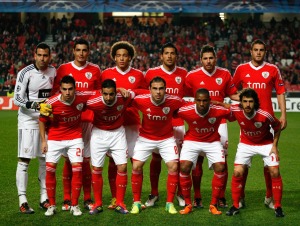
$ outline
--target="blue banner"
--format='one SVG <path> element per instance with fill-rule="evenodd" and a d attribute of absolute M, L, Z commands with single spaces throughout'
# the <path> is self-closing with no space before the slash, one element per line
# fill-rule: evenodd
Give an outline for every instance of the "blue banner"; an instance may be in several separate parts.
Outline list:
<path fill-rule="evenodd" d="M 266 12 L 289 13 L 300 13 L 300 0 L 233 0 L 229 1 L 223 0 L 171 0 L 167 1 L 135 0 L 67 0 L 63 1 L 49 0 L 8 0 L 6 1 L 0 1 L 0 11 L 3 12 L 155 12 L 178 13 L 217 13 L 221 12 L 226 13 L 261 13 Z"/>

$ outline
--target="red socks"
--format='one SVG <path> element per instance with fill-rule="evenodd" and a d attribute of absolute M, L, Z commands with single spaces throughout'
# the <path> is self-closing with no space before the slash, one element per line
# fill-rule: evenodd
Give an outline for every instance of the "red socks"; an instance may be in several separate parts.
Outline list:
<path fill-rule="evenodd" d="M 152 154 L 152 159 L 150 163 L 150 176 L 151 190 L 151 194 L 157 196 L 158 196 L 158 189 L 159 181 L 159 177 L 161 170 L 161 161 L 162 159 L 160 155 L 155 153 Z"/>
<path fill-rule="evenodd" d="M 71 200 L 72 206 L 77 206 L 78 204 L 78 200 L 79 198 L 82 185 L 82 164 L 72 165 L 72 198 Z"/>
<path fill-rule="evenodd" d="M 84 196 L 84 201 L 92 199 L 91 198 L 91 170 L 90 163 L 89 159 L 84 159 L 82 166 L 82 181 Z"/>
<path fill-rule="evenodd" d="M 212 196 L 211 205 L 213 205 L 217 204 L 218 200 L 220 197 L 220 193 L 224 185 L 225 181 L 225 173 L 221 172 L 214 172 L 214 175 L 212 181 Z"/>
<path fill-rule="evenodd" d="M 272 189 L 273 193 L 274 205 L 275 208 L 280 207 L 281 207 L 281 203 L 282 195 L 283 185 L 281 176 L 280 176 L 276 178 L 272 178 L 271 181 L 272 179 Z"/>
<path fill-rule="evenodd" d="M 232 176 L 231 187 L 232 196 L 233 204 L 236 208 L 239 208 L 239 201 L 241 197 L 241 195 L 244 190 L 243 185 L 243 181 L 244 177 L 238 177 Z"/>
<path fill-rule="evenodd" d="M 138 202 L 141 201 L 141 195 L 143 179 L 143 172 L 141 171 L 132 171 L 131 184 L 132 185 L 133 199 L 134 202 Z"/>
<path fill-rule="evenodd" d="M 70 159 L 65 159 L 64 165 L 63 168 L 63 186 L 64 200 L 71 200 L 71 188 L 72 170 L 72 166 L 70 161 L 68 160 Z"/>
<path fill-rule="evenodd" d="M 116 196 L 116 183 L 117 171 L 117 167 L 114 161 L 110 156 L 109 159 L 108 174 L 108 178 L 111 192 L 112 196 L 112 198 L 115 198 Z"/>
<path fill-rule="evenodd" d="M 127 172 L 117 172 L 116 183 L 116 204 L 119 205 L 124 203 L 124 199 L 126 191 L 127 183 Z"/>
<path fill-rule="evenodd" d="M 188 205 L 192 203 L 191 200 L 191 190 L 192 182 L 190 174 L 185 174 L 181 173 L 179 174 L 180 178 L 180 185 L 182 190 L 182 194 L 183 194 L 185 200 L 185 204 Z"/>
<path fill-rule="evenodd" d="M 201 198 L 201 188 L 200 190 L 201 185 L 201 181 L 203 173 L 203 169 L 202 166 L 204 158 L 205 157 L 199 156 L 197 160 L 196 166 L 195 169 L 192 170 L 192 179 L 194 191 L 194 198 Z"/>
<path fill-rule="evenodd" d="M 92 185 L 94 194 L 95 202 L 95 206 L 102 206 L 102 197 L 103 183 L 102 170 L 100 170 L 92 169 Z"/>
<path fill-rule="evenodd" d="M 56 205 L 56 199 L 55 201 L 56 191 L 56 166 L 54 166 L 51 164 L 46 162 L 46 188 L 49 201 L 50 205 Z"/>
<path fill-rule="evenodd" d="M 168 174 L 167 183 L 167 202 L 173 202 L 176 191 L 178 184 L 178 172 L 172 172 L 174 173 L 169 172 Z"/>

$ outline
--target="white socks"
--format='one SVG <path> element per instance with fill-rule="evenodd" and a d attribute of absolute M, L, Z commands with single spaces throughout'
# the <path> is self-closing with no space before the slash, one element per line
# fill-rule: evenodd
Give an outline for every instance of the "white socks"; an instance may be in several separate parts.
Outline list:
<path fill-rule="evenodd" d="M 23 205 L 22 204 L 22 203 L 27 202 L 26 194 L 28 179 L 28 171 L 27 173 L 28 168 L 28 164 L 24 162 L 18 162 L 17 166 L 16 177 L 16 182 L 19 198 L 19 206 Z"/>
<path fill-rule="evenodd" d="M 39 180 L 40 188 L 40 203 L 44 202 L 47 198 L 48 199 L 46 188 L 45 182 L 46 170 L 46 165 L 45 158 L 41 157 L 38 158 L 39 162 L 38 179 Z"/>

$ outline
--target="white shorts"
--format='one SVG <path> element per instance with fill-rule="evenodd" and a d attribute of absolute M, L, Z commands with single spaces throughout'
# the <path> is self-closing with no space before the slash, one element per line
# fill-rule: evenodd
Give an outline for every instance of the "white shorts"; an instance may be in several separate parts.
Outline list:
<path fill-rule="evenodd" d="M 273 152 L 270 156 L 269 154 L 273 145 L 274 144 L 263 145 L 259 146 L 253 145 L 248 145 L 243 143 L 239 143 L 238 145 L 237 152 L 235 158 L 234 164 L 238 164 L 247 165 L 249 168 L 251 165 L 251 160 L 254 155 L 261 155 L 263 159 L 265 167 L 266 166 L 279 166 L 279 161 Z"/>
<path fill-rule="evenodd" d="M 82 138 L 76 138 L 78 139 L 68 140 L 57 141 L 53 140 L 48 140 L 48 150 L 46 154 L 46 162 L 58 163 L 59 159 L 60 159 L 61 155 L 67 156 L 69 159 L 71 163 L 79 162 L 83 162 L 83 155 L 84 149 L 83 151 L 84 146 Z"/>
<path fill-rule="evenodd" d="M 103 167 L 104 165 L 106 153 L 109 152 L 114 161 L 116 165 L 119 165 L 127 163 L 127 143 L 126 139 L 125 130 L 123 126 L 119 128 L 114 130 L 102 130 L 96 127 L 93 127 L 91 137 L 91 141 L 90 145 L 91 151 L 91 162 L 94 167 Z"/>
<path fill-rule="evenodd" d="M 131 125 L 123 127 L 125 128 L 126 137 L 128 148 L 128 156 L 130 159 L 133 155 L 133 151 L 139 134 L 139 129 L 140 125 L 136 124 L 137 125 Z"/>
<path fill-rule="evenodd" d="M 215 163 L 221 162 L 225 162 L 225 157 L 223 148 L 221 144 L 222 143 L 218 141 L 209 143 L 207 142 L 200 142 L 185 140 L 183 143 L 183 145 L 180 156 L 180 161 L 189 161 L 193 162 L 193 169 L 196 165 L 199 154 L 203 153 L 207 156 L 209 168 L 210 169 L 212 168 L 212 164 Z"/>
<path fill-rule="evenodd" d="M 169 138 L 164 140 L 160 140 L 156 141 L 152 140 L 139 136 L 136 143 L 134 150 L 133 156 L 132 158 L 139 161 L 145 162 L 154 151 L 158 151 L 165 163 L 169 162 L 174 161 L 178 162 L 179 156 L 179 152 L 174 137 Z"/>
<path fill-rule="evenodd" d="M 39 130 L 37 129 L 18 129 L 18 157 L 21 158 L 25 158 L 32 159 L 38 157 L 46 157 L 44 156 L 46 155 L 42 154 L 40 144 L 41 144 Z"/>
<path fill-rule="evenodd" d="M 183 125 L 181 126 L 175 126 L 173 127 L 174 137 L 177 145 L 179 149 L 179 151 L 181 150 L 183 141 L 184 140 L 185 130 L 185 126 Z"/>
<path fill-rule="evenodd" d="M 228 155 L 228 132 L 227 123 L 221 123 L 218 129 L 218 133 L 220 134 L 221 143 L 223 147 L 225 154 L 226 155 Z"/>

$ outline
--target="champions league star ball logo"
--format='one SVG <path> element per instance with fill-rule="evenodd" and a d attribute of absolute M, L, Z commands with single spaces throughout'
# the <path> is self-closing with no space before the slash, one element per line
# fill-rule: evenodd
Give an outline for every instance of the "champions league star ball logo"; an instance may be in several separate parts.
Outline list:
<path fill-rule="evenodd" d="M 40 6 L 41 9 L 46 9 L 50 11 L 52 10 L 56 10 L 60 9 L 65 10 L 73 10 L 82 8 L 77 4 L 73 2 L 75 1 L 50 1 L 52 2 L 48 2 Z"/>
<path fill-rule="evenodd" d="M 254 0 L 253 1 L 249 0 L 244 2 L 241 0 L 239 1 L 234 1 L 230 3 L 227 4 L 226 7 L 223 8 L 223 10 L 227 10 L 239 12 L 248 11 L 262 11 L 268 9 L 260 3 L 262 2 L 260 1 L 254 2 Z"/>

